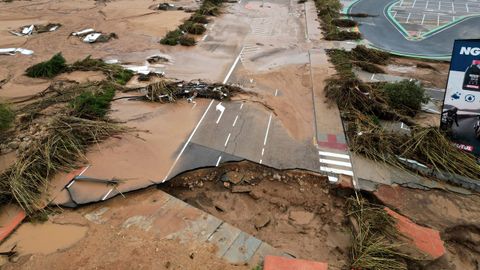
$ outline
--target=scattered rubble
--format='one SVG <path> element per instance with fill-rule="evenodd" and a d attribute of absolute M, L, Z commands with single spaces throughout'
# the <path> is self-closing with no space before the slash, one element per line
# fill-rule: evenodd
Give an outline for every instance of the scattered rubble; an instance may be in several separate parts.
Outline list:
<path fill-rule="evenodd" d="M 34 34 L 38 34 L 48 32 L 53 32 L 58 30 L 62 25 L 57 23 L 49 23 L 45 25 L 37 24 L 39 25 L 30 25 L 21 27 L 18 29 L 14 31 L 8 31 L 12 34 L 18 36 L 29 36 Z"/>
<path fill-rule="evenodd" d="M 90 28 L 89 29 L 85 29 L 80 31 L 71 33 L 71 36 L 75 36 L 80 38 L 83 42 L 87 43 L 106 42 L 110 41 L 112 39 L 118 39 L 118 35 L 114 33 L 110 33 L 108 34 L 96 31 L 94 29 Z"/>

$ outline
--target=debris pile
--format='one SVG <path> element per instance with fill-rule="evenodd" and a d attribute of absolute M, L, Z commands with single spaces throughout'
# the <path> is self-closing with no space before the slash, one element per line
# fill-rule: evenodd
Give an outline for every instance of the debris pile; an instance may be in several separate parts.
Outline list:
<path fill-rule="evenodd" d="M 188 35 L 201 35 L 207 30 L 205 26 L 209 21 L 208 16 L 218 16 L 220 13 L 220 9 L 225 0 L 204 0 L 200 8 L 192 14 L 190 18 L 187 20 L 175 30 L 168 32 L 165 37 L 160 40 L 160 43 L 166 45 L 174 46 L 178 44 L 185 46 L 192 46 L 196 44 L 195 39 Z"/>
<path fill-rule="evenodd" d="M 152 83 L 142 90 L 145 94 L 144 98 L 147 100 L 157 102 L 174 102 L 178 99 L 187 99 L 190 103 L 196 98 L 204 98 L 221 100 L 228 99 L 236 93 L 244 92 L 244 90 L 239 87 L 235 86 L 216 83 L 211 84 L 201 81 L 193 81 L 189 82 L 179 81 L 170 81 L 163 80 L 163 81 Z"/>
<path fill-rule="evenodd" d="M 358 46 L 350 52 L 342 50 L 329 50 L 328 54 L 337 71 L 337 75 L 329 80 L 325 88 L 326 97 L 337 103 L 342 113 L 343 119 L 347 121 L 347 133 L 351 149 L 356 153 L 361 154 L 371 159 L 416 172 L 428 177 L 434 176 L 439 179 L 448 180 L 450 176 L 461 176 L 473 179 L 480 179 L 480 166 L 472 155 L 457 149 L 439 130 L 431 127 L 427 128 L 418 126 L 412 118 L 421 108 L 421 104 L 425 101 L 424 91 L 414 82 L 404 81 L 396 83 L 365 83 L 359 80 L 352 70 L 355 61 L 367 59 L 372 63 L 380 63 L 389 57 L 385 54 L 362 46 Z M 407 133 L 396 133 L 388 130 L 381 125 L 381 120 L 390 121 L 397 121 L 407 124 L 411 132 Z"/>
<path fill-rule="evenodd" d="M 356 40 L 361 38 L 361 34 L 357 32 L 350 29 L 345 30 L 338 27 L 352 27 L 356 25 L 355 22 L 348 19 L 341 19 L 340 16 L 341 16 L 340 11 L 343 8 L 339 0 L 315 0 L 315 3 L 317 10 L 318 17 L 321 19 L 321 27 L 324 32 L 326 40 Z"/>
<path fill-rule="evenodd" d="M 18 36 L 29 36 L 34 34 L 38 34 L 48 32 L 53 32 L 58 30 L 62 25 L 57 23 L 49 23 L 45 25 L 38 24 L 38 25 L 31 24 L 33 25 L 24 26 L 14 31 L 8 31 L 12 34 Z"/>
<path fill-rule="evenodd" d="M 87 43 L 106 42 L 110 41 L 112 39 L 118 39 L 118 38 L 117 34 L 113 33 L 106 34 L 95 30 L 96 29 L 88 28 L 90 29 L 85 29 L 80 31 L 71 33 L 71 36 L 75 36 L 80 38 L 83 42 Z"/>

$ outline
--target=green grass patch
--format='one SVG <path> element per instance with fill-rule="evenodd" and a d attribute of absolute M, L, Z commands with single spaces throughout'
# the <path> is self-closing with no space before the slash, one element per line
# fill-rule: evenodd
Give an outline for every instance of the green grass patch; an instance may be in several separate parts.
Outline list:
<path fill-rule="evenodd" d="M 4 131 L 10 128 L 15 118 L 15 114 L 8 105 L 4 103 L 0 103 L 0 132 Z"/>
<path fill-rule="evenodd" d="M 85 92 L 81 94 L 74 99 L 70 102 L 70 106 L 72 110 L 72 115 L 76 117 L 93 120 L 100 119 L 104 118 L 108 112 L 110 108 L 111 102 L 115 94 L 115 87 L 110 84 L 105 84 L 96 92 Z"/>
<path fill-rule="evenodd" d="M 383 91 L 387 99 L 389 105 L 393 108 L 403 111 L 409 115 L 415 115 L 421 108 L 421 104 L 428 101 L 428 98 L 426 97 L 424 88 L 415 81 L 405 80 L 401 80 L 403 81 L 392 83 L 388 83 L 384 85 Z"/>
<path fill-rule="evenodd" d="M 207 29 L 201 24 L 190 21 L 185 21 L 180 27 L 179 25 L 179 29 L 190 34 L 199 35 L 203 34 Z"/>
<path fill-rule="evenodd" d="M 26 75 L 34 78 L 52 78 L 61 73 L 65 71 L 67 67 L 65 58 L 63 57 L 61 53 L 56 53 L 50 60 L 36 64 L 26 69 Z"/>

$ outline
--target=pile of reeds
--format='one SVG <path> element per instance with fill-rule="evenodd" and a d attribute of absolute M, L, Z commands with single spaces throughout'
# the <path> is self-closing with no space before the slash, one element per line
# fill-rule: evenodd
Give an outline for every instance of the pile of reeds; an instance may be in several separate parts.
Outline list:
<path fill-rule="evenodd" d="M 88 56 L 82 60 L 77 61 L 72 64 L 68 66 L 66 70 L 69 72 L 76 71 L 101 71 L 106 75 L 108 79 L 117 83 L 121 85 L 124 85 L 133 77 L 134 73 L 130 70 L 128 70 L 119 65 L 115 64 L 108 64 L 100 59 L 91 58 L 91 56 Z"/>
<path fill-rule="evenodd" d="M 399 240 L 400 233 L 397 229 L 395 219 L 388 214 L 382 206 L 370 203 L 361 197 L 351 198 L 347 201 L 348 211 L 347 215 L 352 226 L 353 238 L 351 253 L 351 269 L 358 269 L 387 270 L 407 270 L 407 264 L 405 260 L 409 258 L 409 256 L 398 251 L 401 244 L 395 244 Z"/>
<path fill-rule="evenodd" d="M 372 124 L 367 124 L 358 120 L 355 124 L 350 124 L 349 129 L 350 148 L 354 152 L 363 155 L 370 159 L 386 163 L 398 167 L 412 170 L 413 168 L 401 161 L 401 158 L 406 159 L 414 160 L 427 166 L 429 172 L 446 173 L 454 175 L 458 175 L 474 179 L 480 179 L 480 166 L 473 155 L 460 150 L 451 143 L 437 127 L 414 127 L 409 135 L 391 132 Z"/>
<path fill-rule="evenodd" d="M 54 118 L 49 122 L 41 135 L 28 146 L 25 150 L 20 152 L 16 162 L 7 170 L 0 175 L 0 204 L 13 201 L 19 204 L 27 213 L 31 213 L 43 207 L 41 196 L 47 187 L 48 181 L 55 173 L 62 171 L 71 169 L 78 165 L 78 160 L 84 158 L 84 154 L 88 146 L 99 142 L 114 135 L 127 131 L 127 128 L 118 125 L 107 121 L 94 121 L 71 116 L 60 115 Z"/>

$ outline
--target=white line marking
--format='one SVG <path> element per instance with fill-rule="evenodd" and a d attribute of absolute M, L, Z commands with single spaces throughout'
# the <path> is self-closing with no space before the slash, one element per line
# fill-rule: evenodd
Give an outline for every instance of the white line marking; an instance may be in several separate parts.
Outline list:
<path fill-rule="evenodd" d="M 348 159 L 349 161 L 350 157 L 351 156 L 344 154 L 335 153 L 329 152 L 319 151 L 319 155 L 330 157 L 340 158 L 344 159 Z"/>
<path fill-rule="evenodd" d="M 233 71 L 235 68 L 239 60 L 244 48 L 242 47 L 241 51 L 240 52 L 232 65 L 223 82 L 223 84 L 226 84 L 229 78 L 233 72 Z"/>
<path fill-rule="evenodd" d="M 426 9 L 427 11 L 428 7 L 429 1 L 426 1 L 425 11 Z"/>
<path fill-rule="evenodd" d="M 79 174 L 78 176 L 80 176 L 84 174 L 90 167 L 90 165 L 89 165 L 83 169 Z"/>
<path fill-rule="evenodd" d="M 233 123 L 232 127 L 235 127 L 237 121 L 239 116 L 237 114 Z"/>
<path fill-rule="evenodd" d="M 334 173 L 347 175 L 352 176 L 353 176 L 353 172 L 352 171 L 336 169 L 332 168 L 326 167 L 321 166 L 320 169 L 322 171 Z"/>
<path fill-rule="evenodd" d="M 71 183 L 66 186 L 67 189 L 71 187 L 75 182 L 75 180 L 73 180 L 70 182 Z"/>
<path fill-rule="evenodd" d="M 240 109 L 241 111 L 244 105 L 243 101 L 240 107 Z"/>
<path fill-rule="evenodd" d="M 192 108 L 192 110 L 196 107 L 197 103 L 195 102 L 194 101 Z"/>
<path fill-rule="evenodd" d="M 110 189 L 106 195 L 102 198 L 102 201 L 106 200 L 106 199 L 110 194 L 113 190 L 115 188 L 111 188 L 113 189 Z"/>
<path fill-rule="evenodd" d="M 231 133 L 229 133 L 226 139 L 224 146 L 226 147 L 228 143 L 229 139 L 231 135 Z"/>
<path fill-rule="evenodd" d="M 278 94 L 278 89 L 276 89 L 275 92 L 274 96 L 277 96 Z"/>
<path fill-rule="evenodd" d="M 411 15 L 411 13 L 409 13 L 405 23 L 408 23 Z"/>
<path fill-rule="evenodd" d="M 207 34 L 203 36 L 201 40 L 204 41 L 206 40 L 204 39 L 206 39 L 208 35 Z"/>
<path fill-rule="evenodd" d="M 412 3 L 412 8 L 414 8 L 416 3 L 416 0 L 414 0 L 413 5 Z"/>
<path fill-rule="evenodd" d="M 181 156 L 185 150 L 189 143 L 193 137 L 198 128 L 202 122 L 213 103 L 214 101 L 214 99 L 212 99 L 209 105 L 205 111 L 201 118 L 192 132 L 190 136 L 187 140 L 180 152 L 174 161 L 174 162 L 171 167 L 167 173 L 165 177 L 162 181 L 162 183 L 165 182 L 168 177 Z"/>
<path fill-rule="evenodd" d="M 221 105 L 221 101 L 218 105 L 217 103 L 216 110 L 216 111 L 220 111 L 220 114 L 216 122 L 216 124 L 218 124 L 221 118 L 222 117 L 225 110 L 225 107 Z"/>
<path fill-rule="evenodd" d="M 441 1 L 439 1 L 438 10 L 441 10 Z"/>
<path fill-rule="evenodd" d="M 370 79 L 372 82 L 374 79 L 375 73 L 373 73 Z"/>
<path fill-rule="evenodd" d="M 454 3 L 452 2 L 451 1 L 452 7 L 452 13 L 455 13 Z"/>
<path fill-rule="evenodd" d="M 217 159 L 216 167 L 218 167 L 220 162 L 222 158 L 222 156 L 219 156 L 218 161 Z"/>
<path fill-rule="evenodd" d="M 400 1 L 402 2 L 400 2 L 398 7 L 401 7 L 403 4 L 403 0 Z"/>
<path fill-rule="evenodd" d="M 437 14 L 437 26 L 439 26 L 440 20 L 440 14 Z"/>
<path fill-rule="evenodd" d="M 263 157 L 264 154 L 264 150 L 266 149 L 262 148 L 261 156 L 262 155 Z"/>
<path fill-rule="evenodd" d="M 262 159 L 260 159 L 259 163 L 262 164 Z"/>
<path fill-rule="evenodd" d="M 330 164 L 332 165 L 336 165 L 340 166 L 352 168 L 351 163 L 347 162 L 338 161 L 334 160 L 324 159 L 321 158 L 319 159 L 320 163 Z"/>
<path fill-rule="evenodd" d="M 271 123 L 272 117 L 272 113 L 270 113 L 269 119 L 266 132 L 264 140 L 264 146 L 266 145 L 269 131 Z"/>
<path fill-rule="evenodd" d="M 421 25 L 425 24 L 424 23 L 425 18 L 426 14 L 423 14 L 422 21 L 421 20 Z"/>
<path fill-rule="evenodd" d="M 469 12 L 469 8 L 468 3 L 464 4 L 466 5 L 466 11 Z"/>

